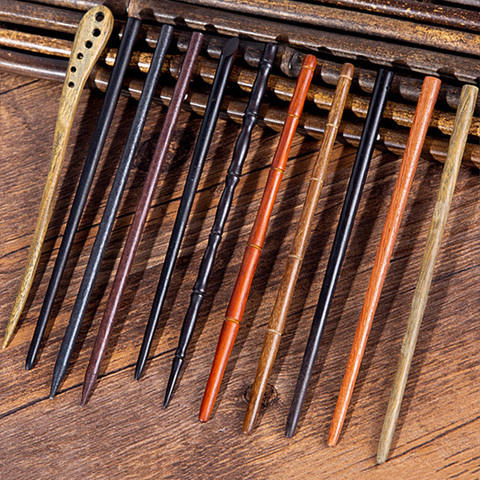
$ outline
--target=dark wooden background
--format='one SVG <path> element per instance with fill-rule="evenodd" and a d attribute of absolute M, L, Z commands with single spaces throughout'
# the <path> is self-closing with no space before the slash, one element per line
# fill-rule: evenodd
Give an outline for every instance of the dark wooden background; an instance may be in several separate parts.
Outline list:
<path fill-rule="evenodd" d="M 238 191 L 183 376 L 169 409 L 162 410 L 163 396 L 179 331 L 215 212 L 239 127 L 224 121 L 219 122 L 144 378 L 137 383 L 132 376 L 201 118 L 184 111 L 152 207 L 101 378 L 87 407 L 79 407 L 81 384 L 120 251 L 128 229 L 162 119 L 161 108 L 153 106 L 143 137 L 141 148 L 103 265 L 69 374 L 55 400 L 48 400 L 52 369 L 135 109 L 135 102 L 122 97 L 73 251 L 37 367 L 28 373 L 23 369 L 26 355 L 102 99 L 98 92 L 86 92 L 78 108 L 58 197 L 35 282 L 26 309 L 9 349 L 0 352 L 0 479 L 265 479 L 269 478 L 412 479 L 480 479 L 480 316 L 480 175 L 466 167 L 461 172 L 403 404 L 391 459 L 381 467 L 375 464 L 376 449 L 441 174 L 441 164 L 421 159 L 340 444 L 334 448 L 326 447 L 326 437 L 400 161 L 394 154 L 375 154 L 297 435 L 291 439 L 284 438 L 284 425 L 356 149 L 337 144 L 318 209 L 315 224 L 273 375 L 268 400 L 258 428 L 250 438 L 241 434 L 241 426 L 265 330 L 305 194 L 308 177 L 320 144 L 315 140 L 296 136 L 242 324 L 211 422 L 201 425 L 196 418 L 221 324 L 279 135 L 257 128 Z M 61 85 L 2 73 L 0 80 L 1 133 L 0 190 L 1 233 L 0 278 L 0 331 L 4 331 L 27 254 L 47 170 Z"/>

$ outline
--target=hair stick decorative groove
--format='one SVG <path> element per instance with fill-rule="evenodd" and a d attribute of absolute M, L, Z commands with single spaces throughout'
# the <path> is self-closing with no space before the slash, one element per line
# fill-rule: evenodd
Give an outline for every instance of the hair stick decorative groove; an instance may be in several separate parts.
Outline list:
<path fill-rule="evenodd" d="M 478 88 L 471 85 L 464 85 L 462 92 L 453 133 L 450 141 L 449 148 L 441 179 L 437 198 L 422 260 L 419 275 L 414 294 L 406 331 L 401 348 L 398 364 L 380 438 L 376 461 L 380 464 L 386 461 L 392 443 L 413 356 L 427 302 L 436 262 L 440 248 L 443 234 L 447 221 L 449 211 L 458 175 L 478 92 Z"/>
<path fill-rule="evenodd" d="M 137 381 L 141 376 L 145 366 L 169 285 L 193 203 L 218 118 L 229 75 L 238 50 L 239 42 L 237 38 L 231 38 L 224 46 L 216 72 L 216 77 L 212 87 L 193 155 L 172 233 L 162 269 L 157 289 L 136 366 L 135 377 Z"/>
<path fill-rule="evenodd" d="M 207 247 L 203 256 L 197 278 L 192 291 L 190 302 L 182 327 L 178 345 L 174 358 L 164 400 L 164 409 L 168 406 L 171 397 L 186 354 L 186 350 L 193 334 L 196 322 L 207 288 L 209 278 L 213 269 L 216 253 L 222 237 L 226 221 L 228 217 L 236 188 L 239 182 L 244 162 L 248 153 L 252 133 L 258 119 L 258 115 L 269 77 L 275 58 L 277 46 L 273 44 L 267 44 L 264 50 L 248 104 L 243 119 L 243 126 L 236 143 L 231 163 L 227 175 L 223 192 L 218 205 L 213 226 L 210 233 Z"/>
<path fill-rule="evenodd" d="M 362 310 L 355 335 L 344 378 L 342 383 L 332 421 L 328 438 L 328 446 L 334 446 L 338 441 L 358 374 L 377 306 L 380 298 L 381 292 L 386 276 L 410 190 L 413 182 L 415 173 L 440 87 L 441 81 L 434 77 L 426 77 L 424 82 L 407 144 L 394 190 L 368 285 Z"/>
<path fill-rule="evenodd" d="M 34 366 L 60 283 L 81 217 L 87 201 L 88 196 L 94 177 L 107 137 L 122 88 L 123 82 L 141 23 L 140 19 L 128 18 L 124 34 L 110 78 L 102 106 L 77 188 L 71 209 L 43 303 L 27 356 L 26 369 L 30 369 Z"/>
<path fill-rule="evenodd" d="M 113 27 L 113 15 L 106 7 L 100 6 L 88 11 L 81 20 L 76 34 L 61 96 L 54 137 L 53 148 L 48 175 L 40 206 L 40 210 L 27 260 L 16 299 L 7 326 L 2 348 L 7 346 L 13 334 L 26 302 L 40 258 L 41 250 L 53 209 L 56 191 L 77 106 L 85 84 L 94 66 L 105 47 Z M 94 30 L 98 30 L 100 35 L 94 36 Z"/>
<path fill-rule="evenodd" d="M 271 371 L 273 367 L 285 326 L 286 320 L 310 234 L 315 211 L 322 189 L 327 167 L 337 134 L 343 113 L 354 72 L 354 66 L 347 63 L 342 68 L 332 105 L 329 113 L 322 143 L 312 173 L 305 201 L 297 227 L 273 309 L 267 328 L 255 378 L 243 425 L 243 432 L 247 434 L 251 433 L 258 415 L 263 397 Z"/>
<path fill-rule="evenodd" d="M 123 251 L 111 290 L 99 328 L 85 376 L 82 398 L 82 406 L 86 402 L 98 377 L 101 364 L 103 360 L 119 306 L 142 234 L 163 162 L 167 154 L 176 123 L 190 82 L 196 61 L 202 45 L 203 35 L 198 32 L 194 32 L 177 81 L 170 105 L 163 122 L 153 157 L 150 164 L 147 176 L 131 226 L 129 230 Z"/>
<path fill-rule="evenodd" d="M 267 180 L 257 216 L 248 240 L 239 273 L 234 288 L 219 337 L 217 348 L 204 394 L 200 410 L 199 420 L 205 423 L 209 419 L 215 402 L 229 357 L 236 337 L 243 314 L 251 285 L 264 243 L 270 217 L 283 175 L 294 136 L 313 75 L 316 64 L 316 58 L 308 54 L 304 59 L 293 97 L 288 110 L 287 115 Z"/>
<path fill-rule="evenodd" d="M 61 346 L 54 369 L 50 398 L 55 395 L 66 373 L 86 311 L 91 293 L 98 273 L 104 252 L 113 227 L 122 196 L 128 177 L 140 140 L 147 116 L 155 91 L 174 28 L 166 25 L 162 29 L 155 53 L 136 112 L 112 186 L 89 259 Z"/>
<path fill-rule="evenodd" d="M 383 112 L 386 102 L 387 95 L 393 78 L 393 72 L 381 69 L 378 74 L 359 146 L 353 167 L 339 221 L 333 243 L 313 321 L 289 413 L 286 426 L 286 436 L 290 438 L 294 434 L 299 418 L 314 365 L 315 359 L 327 318 L 330 306 L 343 262 L 366 179 Z"/>

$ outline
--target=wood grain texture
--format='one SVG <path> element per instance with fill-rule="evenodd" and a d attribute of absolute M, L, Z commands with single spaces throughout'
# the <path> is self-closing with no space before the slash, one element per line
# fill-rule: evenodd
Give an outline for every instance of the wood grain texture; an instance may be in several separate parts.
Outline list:
<path fill-rule="evenodd" d="M 246 434 L 251 433 L 257 418 L 269 377 L 275 361 L 292 299 L 311 230 L 316 208 L 323 186 L 328 164 L 340 124 L 354 72 L 354 66 L 346 63 L 343 68 L 329 114 L 321 147 L 309 181 L 309 186 L 287 262 L 277 294 L 274 307 L 269 320 L 253 386 L 243 425 L 243 430 Z"/>
<path fill-rule="evenodd" d="M 6 348 L 13 335 L 28 296 L 40 258 L 41 250 L 53 209 L 56 192 L 76 109 L 85 84 L 94 66 L 107 43 L 113 27 L 113 15 L 106 7 L 100 6 L 87 12 L 80 22 L 72 49 L 72 54 L 67 67 L 67 73 L 62 91 L 54 137 L 53 146 L 49 169 L 32 240 L 24 272 L 21 278 L 18 293 L 7 326 L 3 342 L 2 348 Z"/>
<path fill-rule="evenodd" d="M 200 422 L 207 422 L 212 412 L 214 405 L 239 328 L 245 309 L 251 286 L 264 244 L 271 215 L 286 166 L 294 136 L 303 110 L 307 94 L 316 66 L 316 58 L 312 55 L 307 55 L 304 59 L 301 71 L 298 77 L 295 90 L 287 110 L 285 121 L 276 151 L 272 161 L 257 215 L 246 245 L 245 251 L 227 309 L 212 365 L 211 372 L 206 385 L 199 416 Z"/>
<path fill-rule="evenodd" d="M 416 112 L 392 197 L 390 205 L 372 270 L 354 340 L 339 394 L 330 429 L 328 443 L 331 447 L 338 442 L 340 434 L 346 415 L 365 350 L 366 345 L 387 273 L 395 244 L 413 181 L 425 138 L 428 130 L 441 82 L 438 78 L 426 77 L 424 81 L 424 86 L 417 105 Z"/>
<path fill-rule="evenodd" d="M 455 127 L 451 139 L 446 162 L 444 166 L 432 219 L 413 299 L 404 339 L 402 345 L 395 376 L 380 438 L 377 456 L 378 464 L 386 461 L 393 439 L 395 429 L 420 329 L 427 302 L 436 262 L 439 253 L 443 235 L 447 221 L 463 153 L 464 148 L 468 135 L 468 130 L 479 88 L 469 85 L 463 87 Z"/>
<path fill-rule="evenodd" d="M 79 158 L 85 158 L 104 96 L 97 91 L 87 91 L 80 101 L 60 181 L 60 188 L 31 295 L 10 348 L 0 352 L 1 479 L 20 480 L 170 479 L 234 480 L 334 478 L 340 480 L 478 479 L 480 336 L 477 319 L 479 309 L 480 177 L 472 168 L 461 168 L 400 415 L 393 457 L 383 465 L 375 466 L 376 448 L 401 343 L 443 166 L 421 157 L 404 218 L 406 228 L 399 234 L 378 311 L 379 321 L 373 325 L 342 441 L 332 450 L 325 443 L 342 375 L 341 360 L 348 354 L 402 157 L 376 150 L 332 310 L 332 322 L 323 335 L 330 348 L 324 350 L 322 369 L 316 367 L 308 407 L 294 441 L 284 438 L 284 423 L 304 347 L 356 148 L 335 144 L 314 222 L 315 238 L 308 246 L 287 325 L 261 413 L 261 423 L 252 436 L 242 436 L 241 427 L 265 329 L 285 265 L 320 144 L 316 137 L 296 135 L 274 208 L 264 248 L 230 364 L 214 417 L 204 425 L 197 421 L 198 410 L 224 314 L 259 203 L 279 134 L 270 129 L 256 128 L 209 288 L 179 389 L 167 411 L 161 407 L 172 356 L 213 220 L 240 126 L 231 120 L 220 119 L 188 226 L 149 365 L 141 382 L 132 381 L 135 363 L 183 187 L 196 133 L 202 120 L 197 114 L 183 110 L 154 199 L 120 311 L 123 320 L 115 327 L 115 341 L 109 344 L 99 383 L 87 407 L 79 407 L 83 378 L 101 318 L 94 311 L 103 311 L 113 277 L 165 114 L 159 104 L 153 105 L 119 216 L 81 336 L 82 348 L 75 357 L 64 386 L 54 400 L 47 400 L 51 370 L 81 279 L 136 106 L 134 100 L 122 97 L 67 268 L 61 295 L 54 307 L 56 321 L 48 325 L 48 338 L 35 369 L 25 373 L 24 362 L 82 168 Z M 0 330 L 5 327 L 27 251 L 45 180 L 62 84 L 1 73 L 0 78 L 0 296 Z M 277 100 L 277 108 L 286 110 L 287 103 Z"/>

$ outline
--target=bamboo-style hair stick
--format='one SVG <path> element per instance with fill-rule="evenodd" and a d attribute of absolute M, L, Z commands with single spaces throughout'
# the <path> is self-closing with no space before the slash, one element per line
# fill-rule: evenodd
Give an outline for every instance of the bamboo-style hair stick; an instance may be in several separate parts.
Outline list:
<path fill-rule="evenodd" d="M 334 446 L 338 441 L 358 374 L 365 349 L 391 258 L 413 180 L 440 87 L 441 81 L 434 77 L 426 77 L 417 106 L 415 115 L 395 186 L 367 289 L 364 302 L 337 402 L 332 421 L 328 438 L 328 446 Z"/>
<path fill-rule="evenodd" d="M 53 209 L 56 191 L 77 106 L 84 86 L 94 66 L 106 45 L 113 27 L 113 15 L 107 7 L 100 6 L 88 11 L 80 22 L 74 42 L 60 101 L 59 110 L 55 130 L 52 155 L 49 170 L 32 241 L 19 289 L 7 326 L 2 348 L 7 346 L 13 334 L 26 302 L 40 258 L 41 250 Z"/>
<path fill-rule="evenodd" d="M 411 311 L 401 349 L 397 368 L 380 438 L 376 461 L 380 464 L 386 461 L 392 443 L 396 425 L 400 410 L 411 364 L 425 309 L 436 263 L 458 175 L 464 148 L 467 140 L 469 128 L 479 88 L 469 85 L 465 85 L 462 90 L 454 131 L 451 137 L 449 148 L 441 179 L 437 198 L 422 260 L 419 275 L 412 302 Z"/>
<path fill-rule="evenodd" d="M 390 86 L 393 78 L 393 72 L 381 69 L 378 74 L 376 84 L 369 108 L 366 121 L 363 128 L 362 136 L 352 170 L 341 213 L 328 261 L 323 282 L 306 347 L 286 424 L 286 437 L 292 437 L 297 426 L 318 350 L 345 255 L 369 168 L 378 131 Z"/>
<path fill-rule="evenodd" d="M 156 148 L 150 164 L 147 176 L 131 226 L 129 230 L 123 251 L 111 290 L 99 328 L 85 376 L 81 404 L 85 404 L 98 377 L 100 368 L 105 354 L 109 338 L 111 334 L 120 302 L 142 234 L 150 206 L 156 187 L 161 168 L 166 157 L 172 136 L 187 90 L 203 40 L 203 35 L 198 32 L 194 32 L 177 81 L 170 105 L 163 122 L 162 128 L 159 135 Z"/>
<path fill-rule="evenodd" d="M 257 371 L 243 425 L 243 432 L 248 435 L 252 432 L 258 415 L 268 379 L 272 370 L 285 326 L 286 320 L 310 234 L 316 208 L 322 189 L 327 167 L 340 124 L 354 72 L 354 66 L 347 63 L 342 68 L 332 105 L 329 114 L 321 147 L 313 168 L 307 193 L 283 275 L 266 331 Z"/>
<path fill-rule="evenodd" d="M 275 58 L 277 48 L 276 44 L 267 44 L 265 48 L 253 86 L 249 102 L 245 111 L 242 128 L 235 146 L 232 160 L 228 170 L 224 188 L 215 215 L 215 219 L 209 236 L 208 243 L 203 256 L 196 281 L 193 288 L 190 301 L 181 330 L 179 341 L 174 357 L 165 395 L 164 408 L 168 406 L 172 394 L 185 357 L 186 351 L 193 334 L 201 305 L 207 291 L 208 280 L 213 270 L 216 255 L 233 200 L 235 191 L 239 183 L 244 162 L 247 156 L 254 127 L 257 123 L 261 105 L 266 89 L 268 80 Z"/>
<path fill-rule="evenodd" d="M 54 396 L 67 372 L 89 301 L 101 263 L 116 217 L 128 178 L 139 144 L 148 113 L 162 69 L 162 65 L 168 49 L 173 31 L 173 27 L 164 24 L 161 31 L 161 35 L 155 51 L 155 55 L 140 98 L 137 108 L 112 185 L 104 211 L 85 271 L 69 320 L 55 365 L 53 374 L 50 398 Z"/>
<path fill-rule="evenodd" d="M 316 65 L 316 58 L 308 54 L 304 59 L 293 97 L 288 109 L 287 116 L 271 166 L 258 212 L 251 232 L 249 237 L 238 276 L 232 294 L 220 334 L 216 351 L 200 409 L 199 420 L 205 422 L 209 420 L 224 373 L 243 315 L 251 285 L 264 243 L 270 217 L 285 169 L 294 136 Z"/>

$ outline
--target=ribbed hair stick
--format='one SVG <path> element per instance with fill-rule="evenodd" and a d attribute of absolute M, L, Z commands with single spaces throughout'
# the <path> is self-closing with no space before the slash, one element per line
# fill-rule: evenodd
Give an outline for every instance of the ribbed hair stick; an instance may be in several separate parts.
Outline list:
<path fill-rule="evenodd" d="M 258 119 L 258 114 L 267 85 L 270 72 L 274 62 L 277 49 L 276 44 L 267 44 L 260 59 L 257 76 L 253 85 L 250 99 L 244 114 L 243 125 L 235 146 L 232 160 L 228 170 L 224 189 L 218 205 L 213 226 L 209 235 L 208 244 L 202 259 L 197 279 L 194 285 L 188 309 L 181 330 L 178 346 L 174 356 L 171 372 L 168 382 L 164 402 L 164 409 L 168 406 L 172 394 L 185 357 L 187 347 L 192 337 L 200 308 L 206 293 L 209 277 L 213 269 L 216 253 L 220 243 L 233 200 L 235 190 L 239 182 L 244 162 L 247 156 L 252 133 Z"/>
<path fill-rule="evenodd" d="M 135 373 L 135 379 L 140 379 L 146 364 L 156 328 L 163 306 L 180 248 L 205 162 L 210 146 L 227 84 L 228 78 L 238 50 L 239 41 L 236 37 L 228 40 L 223 47 L 210 94 L 193 155 L 169 244 L 166 254 L 154 300 L 137 362 Z"/>
<path fill-rule="evenodd" d="M 111 290 L 86 372 L 82 396 L 82 406 L 86 402 L 98 377 L 101 364 L 103 360 L 126 283 L 142 234 L 151 202 L 156 189 L 161 167 L 166 156 L 174 130 L 201 47 L 204 36 L 198 32 L 193 32 L 172 97 L 169 107 L 164 119 L 153 157 L 150 164 L 147 176 L 131 226 L 129 230 L 123 251 Z"/>
<path fill-rule="evenodd" d="M 278 290 L 274 306 L 266 331 L 257 371 L 243 425 L 244 434 L 250 434 L 254 427 L 260 408 L 268 380 L 273 367 L 285 326 L 286 320 L 310 234 L 313 220 L 322 189 L 327 167 L 334 144 L 353 77 L 354 69 L 353 65 L 347 63 L 342 67 L 332 104 L 328 117 L 322 143 L 312 173 L 307 193 L 288 258 L 280 286 Z"/>
<path fill-rule="evenodd" d="M 55 395 L 66 373 L 87 308 L 89 300 L 107 243 L 110 236 L 121 200 L 138 147 L 147 116 L 161 72 L 163 63 L 169 46 L 173 31 L 173 27 L 164 25 L 161 30 L 160 34 L 150 67 L 124 149 L 98 230 L 90 256 L 61 346 L 54 369 L 50 397 Z"/>
<path fill-rule="evenodd" d="M 205 423 L 209 419 L 216 399 L 225 370 L 242 318 L 251 285 L 264 243 L 270 217 L 285 169 L 293 139 L 316 66 L 316 57 L 308 54 L 303 61 L 291 102 L 289 107 L 278 145 L 273 159 L 260 205 L 247 245 L 220 334 L 215 355 L 206 387 L 200 410 L 199 420 Z"/>
<path fill-rule="evenodd" d="M 294 434 L 300 415 L 322 335 L 348 244 L 370 164 L 389 89 L 393 78 L 393 72 L 382 69 L 378 73 L 358 149 L 354 163 L 332 247 L 311 329 L 296 386 L 286 425 L 286 436 L 290 438 Z"/>
<path fill-rule="evenodd" d="M 438 194 L 422 260 L 419 275 L 414 294 L 406 331 L 401 348 L 398 364 L 380 438 L 376 461 L 380 464 L 386 461 L 392 443 L 413 356 L 427 302 L 436 262 L 440 248 L 443 234 L 445 228 L 452 199 L 475 107 L 478 91 L 477 86 L 465 85 L 462 89 L 460 101 L 446 159 L 443 170 Z"/>
<path fill-rule="evenodd" d="M 94 66 L 106 45 L 112 31 L 114 19 L 112 14 L 108 8 L 101 6 L 89 10 L 80 21 L 74 41 L 62 91 L 54 136 L 53 149 L 51 157 L 49 170 L 40 205 L 40 209 L 28 255 L 27 262 L 21 279 L 19 288 L 7 326 L 3 342 L 2 348 L 6 348 L 14 332 L 26 302 L 40 258 L 43 243 L 52 213 L 59 179 L 76 110 L 85 84 Z"/>
<path fill-rule="evenodd" d="M 328 440 L 329 447 L 335 445 L 338 441 L 358 374 L 372 324 L 381 293 L 407 201 L 435 105 L 441 83 L 440 79 L 433 77 L 425 77 L 406 147 L 393 193 L 366 293 L 364 302 L 344 376 L 333 417 Z"/>
<path fill-rule="evenodd" d="M 122 88 L 123 80 L 129 64 L 135 42 L 142 22 L 137 18 L 129 17 L 126 23 L 121 42 L 105 95 L 94 133 L 92 138 L 66 226 L 47 290 L 26 359 L 26 369 L 29 370 L 34 366 L 60 283 L 81 217 L 84 209 L 94 177 L 107 137 Z"/>

